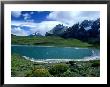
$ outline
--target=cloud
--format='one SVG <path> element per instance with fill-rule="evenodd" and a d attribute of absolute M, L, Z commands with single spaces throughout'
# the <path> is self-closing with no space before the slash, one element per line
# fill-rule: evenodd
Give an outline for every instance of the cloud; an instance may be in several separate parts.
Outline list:
<path fill-rule="evenodd" d="M 34 19 L 31 19 L 31 15 L 35 13 L 33 12 L 29 12 L 31 13 L 26 13 L 21 15 L 24 17 L 24 21 L 29 22 L 34 22 Z"/>
<path fill-rule="evenodd" d="M 27 36 L 29 32 L 20 28 L 21 27 L 14 27 L 11 29 L 11 33 L 18 36 Z"/>
<path fill-rule="evenodd" d="M 12 27 L 12 33 L 19 36 L 26 36 L 33 33 L 37 32 L 37 31 L 43 35 L 45 35 L 46 32 L 52 29 L 58 24 L 63 24 L 65 26 L 71 26 L 76 23 L 79 22 L 80 22 L 86 19 L 87 20 L 94 20 L 100 17 L 100 12 L 96 11 L 75 11 L 77 12 L 73 11 L 52 11 L 54 12 L 50 12 L 48 16 L 47 15 L 46 20 L 49 20 L 47 21 L 43 21 L 39 23 L 34 22 L 33 18 L 32 20 L 31 18 L 31 14 L 33 13 L 28 13 L 22 14 L 24 17 L 25 21 L 12 21 L 11 24 L 13 26 L 18 26 L 16 27 Z M 28 29 L 23 29 L 25 26 L 25 28 L 27 27 Z"/>
<path fill-rule="evenodd" d="M 34 14 L 33 10 L 31 13 L 30 11 L 30 14 Z"/>
<path fill-rule="evenodd" d="M 54 28 L 56 25 L 61 24 L 65 25 L 66 27 L 66 24 L 61 23 L 63 22 L 53 21 L 44 21 L 40 23 L 37 23 L 35 28 L 32 29 L 33 32 L 39 31 L 42 35 L 45 35 L 45 33 Z"/>
<path fill-rule="evenodd" d="M 50 13 L 47 17 L 47 19 L 52 20 L 59 21 L 67 24 L 71 26 L 76 23 L 79 22 L 80 22 L 84 20 L 94 20 L 100 17 L 100 15 L 99 11 L 54 11 Z"/>
<path fill-rule="evenodd" d="M 22 15 L 21 11 L 13 11 L 12 10 L 11 15 L 17 18 L 21 16 Z"/>
<path fill-rule="evenodd" d="M 24 20 L 30 19 L 31 18 L 30 14 L 26 13 L 24 14 L 22 14 L 24 18 Z"/>
<path fill-rule="evenodd" d="M 62 24 L 66 26 L 67 26 L 67 25 L 61 22 L 57 21 L 43 21 L 39 23 L 31 22 L 15 21 L 12 21 L 12 26 L 18 26 L 20 28 L 14 28 L 12 27 L 12 33 L 19 36 L 26 36 L 36 32 L 42 33 L 40 34 L 45 35 L 45 33 L 52 29 L 58 24 Z M 29 27 L 29 30 L 26 30 L 25 28 L 25 30 L 20 27 Z M 17 31 L 17 29 L 18 29 L 18 30 Z"/>
<path fill-rule="evenodd" d="M 11 25 L 20 26 L 26 26 L 35 27 L 37 23 L 33 22 L 23 21 L 11 21 Z"/>

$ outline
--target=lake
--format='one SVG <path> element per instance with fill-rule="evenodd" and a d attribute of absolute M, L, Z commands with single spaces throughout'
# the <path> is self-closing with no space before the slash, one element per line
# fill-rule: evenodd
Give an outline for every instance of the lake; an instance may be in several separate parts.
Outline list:
<path fill-rule="evenodd" d="M 98 49 L 90 48 L 85 48 L 69 47 L 62 47 L 46 46 L 37 46 L 21 45 L 12 45 L 11 47 L 11 51 L 12 53 L 16 53 L 21 55 L 27 58 L 33 59 L 36 60 L 45 60 L 50 59 L 48 60 L 61 59 L 81 59 L 98 57 L 99 59 L 99 54 L 100 54 Z"/>

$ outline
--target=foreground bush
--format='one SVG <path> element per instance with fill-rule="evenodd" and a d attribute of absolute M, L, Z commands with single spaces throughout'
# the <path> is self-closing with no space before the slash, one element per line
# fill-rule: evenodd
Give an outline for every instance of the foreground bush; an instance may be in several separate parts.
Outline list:
<path fill-rule="evenodd" d="M 52 66 L 49 70 L 50 74 L 53 75 L 59 76 L 61 74 L 67 71 L 69 68 L 67 64 L 56 64 Z"/>
<path fill-rule="evenodd" d="M 100 61 L 93 61 L 91 65 L 93 67 L 99 67 L 100 65 Z"/>
<path fill-rule="evenodd" d="M 28 73 L 27 76 L 38 77 L 47 77 L 51 76 L 48 70 L 49 69 L 45 69 L 41 68 L 43 69 L 37 69 L 30 72 L 29 71 L 29 75 Z"/>
<path fill-rule="evenodd" d="M 82 61 L 72 61 L 64 63 L 56 63 L 58 64 L 52 63 L 40 63 L 32 62 L 23 58 L 23 57 L 17 54 L 12 54 L 11 57 L 11 76 L 14 77 L 58 77 L 56 76 L 61 77 L 99 77 L 100 75 L 100 60 Z"/>

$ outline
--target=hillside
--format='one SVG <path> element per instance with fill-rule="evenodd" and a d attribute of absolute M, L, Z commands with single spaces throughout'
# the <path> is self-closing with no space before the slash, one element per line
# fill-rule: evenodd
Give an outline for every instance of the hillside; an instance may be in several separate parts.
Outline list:
<path fill-rule="evenodd" d="M 12 41 L 11 39 L 12 44 L 28 45 L 38 45 L 53 46 L 62 46 L 77 47 L 93 47 L 93 45 L 91 44 L 89 44 L 85 42 L 79 41 L 81 40 L 73 39 L 66 39 L 59 37 L 51 36 L 41 37 L 37 37 L 23 36 L 12 36 Z"/>

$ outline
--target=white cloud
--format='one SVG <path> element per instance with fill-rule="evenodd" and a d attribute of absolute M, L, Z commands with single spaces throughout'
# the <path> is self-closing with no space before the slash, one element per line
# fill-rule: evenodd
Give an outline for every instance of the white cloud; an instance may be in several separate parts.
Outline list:
<path fill-rule="evenodd" d="M 29 32 L 24 30 L 19 27 L 14 27 L 16 28 L 11 29 L 11 33 L 18 36 L 27 36 Z"/>
<path fill-rule="evenodd" d="M 19 26 L 23 26 L 32 27 L 36 27 L 36 24 L 38 24 L 34 22 L 22 21 L 11 21 L 11 25 Z"/>
<path fill-rule="evenodd" d="M 24 14 L 22 14 L 24 18 L 24 20 L 27 20 L 31 18 L 30 14 L 26 13 Z"/>
<path fill-rule="evenodd" d="M 36 27 L 32 28 L 32 30 L 30 31 L 34 32 L 38 31 L 43 35 L 45 35 L 46 32 L 52 29 L 58 24 L 62 24 L 66 26 L 68 25 L 61 23 L 63 22 L 53 21 L 44 21 L 40 23 L 38 23 L 37 22 Z"/>
<path fill-rule="evenodd" d="M 34 12 L 30 12 L 30 14 L 28 13 L 22 14 L 23 18 L 24 16 L 24 21 L 29 22 L 34 22 L 34 19 L 31 19 L 31 14 L 34 14 Z"/>
<path fill-rule="evenodd" d="M 21 11 L 13 11 L 12 10 L 11 15 L 17 18 L 21 16 L 22 12 L 21 14 Z"/>
<path fill-rule="evenodd" d="M 94 20 L 100 17 L 100 13 L 95 11 L 79 11 L 75 12 L 69 11 L 54 11 L 56 12 L 52 12 L 47 16 L 47 20 L 48 19 L 52 21 L 43 21 L 39 23 L 35 23 L 34 20 L 31 19 L 33 21 L 29 21 L 27 20 L 31 20 L 30 19 L 31 15 L 27 13 L 23 14 L 25 21 L 26 19 L 25 23 L 24 21 L 12 21 L 12 24 L 11 25 L 19 26 L 19 28 L 13 28 L 12 31 L 13 34 L 21 36 L 26 36 L 30 34 L 34 33 L 38 31 L 39 32 L 43 35 L 45 35 L 46 32 L 52 29 L 58 24 L 62 24 L 66 26 L 71 26 L 76 23 L 79 22 L 80 22 L 86 19 L 89 20 Z M 25 28 L 25 30 L 20 28 L 20 27 L 24 26 L 29 27 L 30 30 L 26 30 Z"/>
<path fill-rule="evenodd" d="M 47 19 L 52 20 L 54 20 L 62 22 L 67 24 L 71 26 L 76 23 L 79 22 L 80 22 L 86 19 L 89 20 L 94 20 L 100 17 L 100 13 L 97 11 L 54 11 L 50 13 L 47 17 Z"/>
<path fill-rule="evenodd" d="M 30 11 L 30 14 L 34 14 L 33 10 L 31 13 Z"/>
<path fill-rule="evenodd" d="M 62 24 L 66 26 L 67 26 L 67 25 L 61 22 L 57 21 L 44 21 L 39 23 L 31 22 L 15 21 L 12 21 L 12 25 L 19 26 L 19 27 L 24 26 L 28 27 L 31 29 L 29 31 L 18 28 L 14 28 L 12 29 L 12 33 L 19 36 L 21 35 L 24 36 L 22 35 L 26 36 L 30 34 L 35 33 L 37 31 L 41 33 L 43 35 L 45 35 L 45 33 L 53 28 L 58 24 Z M 18 29 L 18 30 L 17 31 L 17 29 Z"/>

